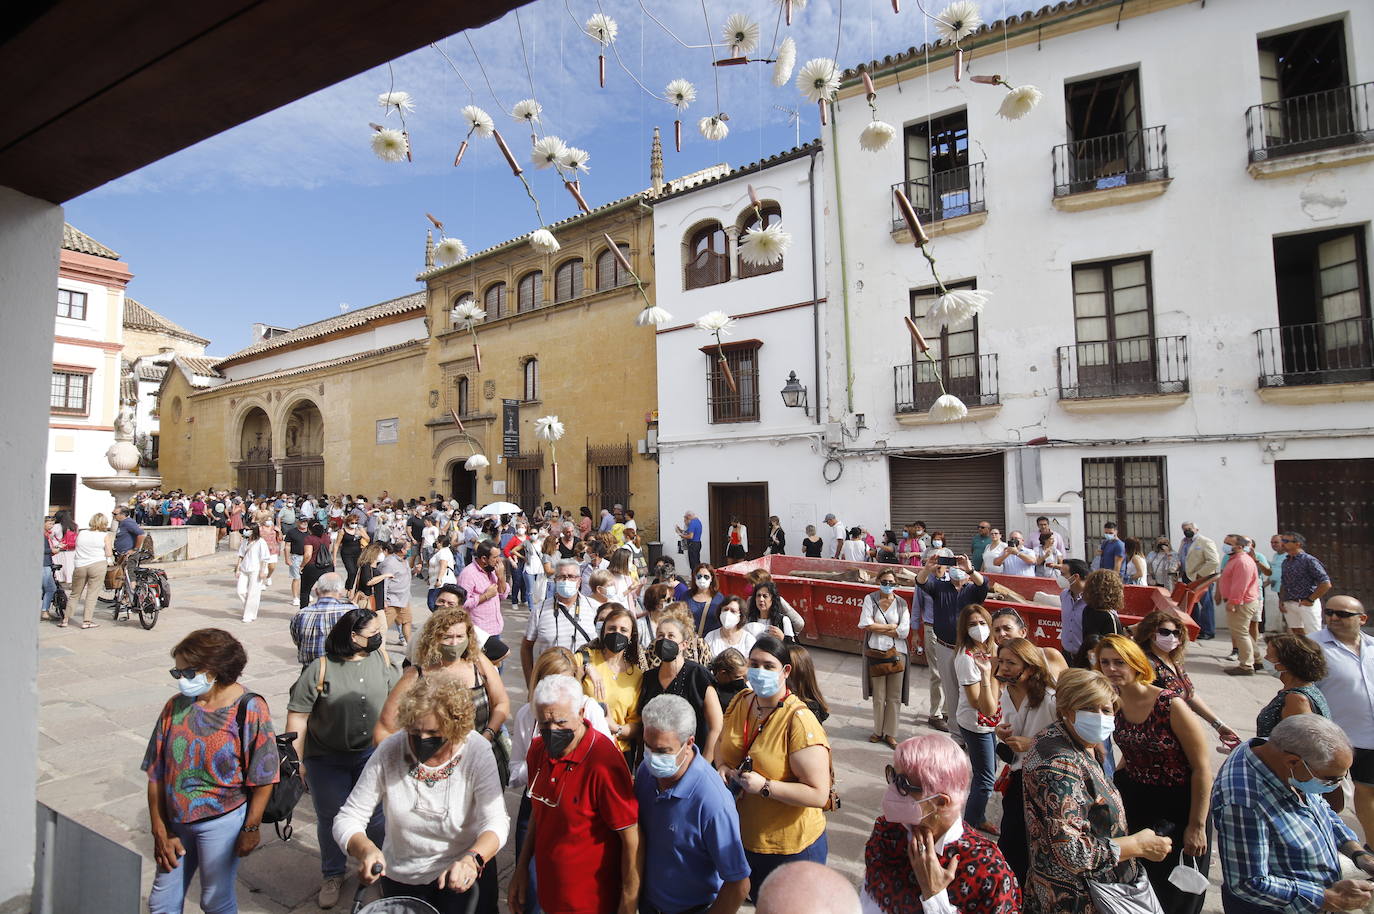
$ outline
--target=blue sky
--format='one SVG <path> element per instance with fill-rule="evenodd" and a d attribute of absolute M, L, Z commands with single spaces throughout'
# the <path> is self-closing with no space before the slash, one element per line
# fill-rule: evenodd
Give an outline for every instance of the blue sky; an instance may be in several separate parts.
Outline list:
<path fill-rule="evenodd" d="M 721 3 L 668 5 L 659 0 L 539 0 L 470 34 L 496 99 L 462 33 L 439 43 L 473 91 L 435 49 L 427 47 L 265 115 L 82 196 L 66 205 L 66 220 L 121 253 L 135 275 L 128 294 L 212 341 L 209 352 L 221 356 L 248 344 L 253 321 L 293 326 L 416 291 L 429 211 L 474 251 L 539 227 L 532 205 L 490 140 L 475 140 L 458 169 L 451 162 L 465 132 L 458 111 L 471 102 L 489 112 L 517 156 L 528 161 L 529 134 L 504 111 L 533 94 L 545 108 L 543 129 L 592 154 L 582 189 L 592 207 L 647 187 L 652 128 L 662 127 L 668 179 L 720 162 L 739 166 L 795 145 L 798 129 L 778 107 L 799 109 L 802 143 L 818 135 L 817 111 L 791 84 L 773 88 L 769 64 L 713 69 L 707 44 L 731 13 L 745 12 L 761 24 L 761 57 L 772 49 L 779 8 L 772 0 Z M 844 68 L 918 45 L 936 35 L 911 0 L 894 16 L 889 0 L 810 0 L 776 36 L 796 40 L 798 62 L 836 55 Z M 672 149 L 673 108 L 642 90 L 608 52 L 606 89 L 597 87 L 597 44 L 581 32 L 581 24 L 601 9 L 620 25 L 615 47 L 632 75 L 659 96 L 670 79 L 687 78 L 697 87 L 697 100 L 684 114 L 683 152 Z M 391 125 L 375 98 L 393 86 L 412 94 L 416 110 L 407 116 L 415 162 L 384 163 L 369 151 L 370 121 Z M 575 205 L 553 172 L 525 167 L 549 223 L 576 213 Z M 730 135 L 720 143 L 707 142 L 696 129 L 697 119 L 722 109 L 730 115 Z M 988 21 L 1038 5 L 1024 0 L 990 0 L 979 5 Z"/>

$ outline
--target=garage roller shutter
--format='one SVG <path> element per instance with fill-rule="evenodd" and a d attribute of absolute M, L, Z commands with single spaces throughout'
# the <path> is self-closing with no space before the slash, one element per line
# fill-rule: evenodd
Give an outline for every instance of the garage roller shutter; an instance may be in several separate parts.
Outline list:
<path fill-rule="evenodd" d="M 988 520 L 1005 533 L 1004 455 L 999 453 L 985 456 L 928 458 L 889 456 L 890 502 L 891 528 L 899 532 L 902 525 L 918 520 L 926 521 L 928 532 L 943 530 L 949 539 L 949 546 L 959 552 L 968 552 L 978 522 Z"/>

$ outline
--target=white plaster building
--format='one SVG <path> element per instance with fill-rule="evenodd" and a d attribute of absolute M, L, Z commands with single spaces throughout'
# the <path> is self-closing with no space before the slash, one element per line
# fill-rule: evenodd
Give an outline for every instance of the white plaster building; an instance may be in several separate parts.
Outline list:
<path fill-rule="evenodd" d="M 1116 519 L 1130 536 L 1179 538 L 1179 523 L 1190 519 L 1217 539 L 1232 531 L 1267 539 L 1279 526 L 1304 532 L 1342 591 L 1374 597 L 1368 551 L 1374 532 L 1374 331 L 1370 324 L 1369 235 L 1374 209 L 1374 6 L 1342 0 L 1220 2 L 1076 0 L 985 26 L 964 40 L 967 71 L 956 83 L 950 46 L 936 43 L 872 63 L 879 115 L 899 129 L 899 138 L 878 154 L 861 151 L 856 137 L 871 118 L 856 71 L 847 73 L 831 129 L 826 132 L 829 263 L 827 441 L 843 468 L 840 480 L 824 490 L 817 457 L 800 469 L 844 521 L 877 527 L 923 519 L 965 550 L 978 519 L 1032 531 L 1036 514 L 1050 514 L 1070 538 L 1073 554 L 1093 556 L 1103 520 Z M 892 188 L 903 183 L 926 223 L 944 282 L 994 293 L 976 322 L 943 329 L 924 316 L 932 300 L 932 273 L 895 212 Z M 963 422 L 932 424 L 925 411 L 940 389 L 929 369 L 911 369 L 916 353 L 902 319 L 910 314 L 922 328 L 946 383 L 971 409 Z M 1019 121 L 996 116 L 1007 90 L 969 79 L 994 73 L 1044 91 L 1040 105 Z"/>
<path fill-rule="evenodd" d="M 824 356 L 818 338 L 825 285 L 820 143 L 813 143 L 731 171 L 723 165 L 672 183 L 654 203 L 656 303 L 674 317 L 656 332 L 661 533 L 666 553 L 673 556 L 677 537 L 673 529 L 688 509 L 697 512 L 704 525 L 702 560 L 723 564 L 727 528 L 733 514 L 746 524 L 750 557 L 766 549 L 767 518 L 777 514 L 784 528 L 789 551 L 798 553 L 806 525 L 820 522 L 816 481 L 796 468 L 819 463 L 820 434 L 818 377 Z M 754 268 L 740 260 L 737 242 L 748 226 L 759 222 L 748 190 L 753 185 L 766 226 L 779 217 L 792 242 L 780 265 Z M 721 311 L 737 321 L 721 342 L 738 391 L 732 391 L 719 368 L 715 340 L 694 323 L 710 311 Z M 805 408 L 786 406 L 780 394 L 792 373 L 809 397 Z"/>

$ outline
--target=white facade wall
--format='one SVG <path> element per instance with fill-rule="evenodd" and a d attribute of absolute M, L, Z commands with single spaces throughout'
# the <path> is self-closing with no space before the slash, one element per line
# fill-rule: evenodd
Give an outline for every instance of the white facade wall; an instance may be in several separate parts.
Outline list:
<path fill-rule="evenodd" d="M 259 357 L 223 368 L 222 372 L 227 380 L 239 380 L 277 371 L 297 368 L 307 365 L 369 351 L 427 337 L 423 311 L 419 311 L 413 319 L 371 327 L 347 336 L 323 338 L 316 344 L 278 353 L 268 352 Z"/>
<path fill-rule="evenodd" d="M 946 282 L 971 278 L 994 295 L 980 318 L 979 352 L 999 354 L 1001 410 L 984 420 L 907 428 L 896 422 L 892 366 L 912 362 L 911 341 L 903 326 L 911 290 L 932 285 L 931 274 L 918 249 L 891 238 L 891 185 L 904 179 L 902 138 L 877 155 L 860 150 L 856 137 L 871 116 L 861 95 L 843 99 L 825 145 L 839 176 L 828 175 L 831 301 L 828 308 L 829 418 L 854 429 L 853 413 L 864 413 L 867 427 L 843 451 L 846 472 L 831 491 L 845 503 L 843 519 L 876 528 L 909 520 L 889 516 L 886 451 L 1006 450 L 1006 524 L 1021 523 L 1023 502 L 1063 500 L 1075 504 L 1075 554 L 1084 554 L 1079 503 L 1082 458 L 1141 454 L 1167 457 L 1168 524 L 1176 540 L 1180 521 L 1193 520 L 1210 533 L 1247 532 L 1266 540 L 1276 523 L 1273 459 L 1374 457 L 1370 403 L 1283 405 L 1260 401 L 1255 330 L 1279 326 L 1272 242 L 1275 236 L 1361 225 L 1367 238 L 1374 211 L 1374 162 L 1258 181 L 1247 173 L 1246 108 L 1261 101 L 1256 37 L 1338 16 L 1345 21 L 1351 85 L 1374 79 L 1374 9 L 1366 4 L 1315 0 L 1297 6 L 1281 0 L 1242 3 L 1188 4 L 1063 36 L 974 57 L 973 73 L 1001 72 L 1015 84 L 1035 84 L 1045 92 L 1040 106 L 1020 122 L 994 116 L 1006 90 L 954 80 L 948 66 L 927 78 L 904 73 L 900 93 L 879 78 L 878 108 L 882 118 L 899 127 L 967 107 L 972 162 L 985 161 L 988 221 L 978 229 L 934 238 L 932 249 Z M 1058 403 L 1055 348 L 1075 343 L 1072 265 L 1143 253 L 1151 254 L 1155 337 L 1187 335 L 1191 394 L 1183 405 L 1159 411 L 1075 414 Z M 1169 188 L 1155 199 L 1081 212 L 1061 212 L 1052 206 L 1051 148 L 1066 142 L 1064 82 L 1138 66 L 1144 127 L 1167 125 Z M 1039 437 L 1077 443 L 1039 448 L 1041 491 L 1022 492 L 1018 450 Z M 844 296 L 837 233 L 844 232 L 848 293 Z M 843 343 L 846 304 L 854 342 L 847 361 Z M 845 388 L 846 365 L 855 373 L 851 401 Z"/>

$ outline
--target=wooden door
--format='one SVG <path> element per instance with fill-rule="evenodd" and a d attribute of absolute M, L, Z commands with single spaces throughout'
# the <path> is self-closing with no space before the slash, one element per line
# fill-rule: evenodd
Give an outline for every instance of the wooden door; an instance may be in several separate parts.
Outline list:
<path fill-rule="evenodd" d="M 1374 546 L 1374 458 L 1357 459 L 1305 460 L 1281 460 L 1274 463 L 1277 516 L 1279 531 L 1297 531 L 1307 539 L 1306 549 L 1324 564 L 1334 586 L 1331 593 L 1354 596 L 1369 607 L 1374 599 L 1374 567 L 1367 559 Z"/>
<path fill-rule="evenodd" d="M 709 515 L 706 521 L 709 525 L 710 561 L 715 567 L 727 564 L 726 554 L 728 543 L 727 532 L 732 517 L 736 517 L 746 526 L 748 543 L 746 558 L 756 558 L 763 554 L 767 541 L 768 486 L 766 482 L 752 483 L 709 483 Z"/>

